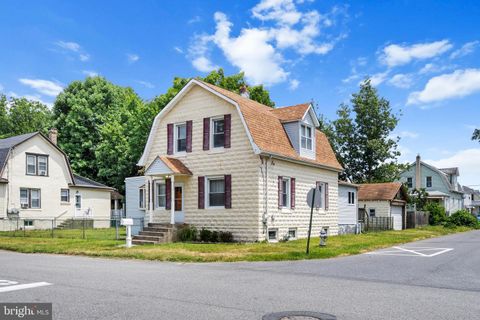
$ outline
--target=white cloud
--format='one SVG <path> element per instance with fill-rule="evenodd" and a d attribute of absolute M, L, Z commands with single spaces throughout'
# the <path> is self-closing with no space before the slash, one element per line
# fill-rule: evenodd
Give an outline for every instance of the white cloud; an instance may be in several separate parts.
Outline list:
<path fill-rule="evenodd" d="M 410 131 L 402 131 L 398 133 L 394 133 L 391 135 L 396 136 L 398 136 L 402 138 L 409 138 L 414 139 L 418 137 L 419 135 L 418 133 Z"/>
<path fill-rule="evenodd" d="M 59 41 L 55 43 L 57 44 L 56 45 L 64 49 L 75 52 L 79 52 L 81 48 L 81 47 L 78 43 L 74 42 L 71 42 Z"/>
<path fill-rule="evenodd" d="M 419 60 L 431 58 L 442 54 L 452 48 L 452 44 L 447 40 L 438 41 L 427 43 L 420 43 L 412 45 L 404 45 L 392 44 L 385 47 L 380 57 L 381 62 L 391 67 L 407 64 L 413 60 Z"/>
<path fill-rule="evenodd" d="M 289 85 L 289 89 L 293 91 L 294 90 L 295 90 L 299 87 L 300 81 L 296 79 L 292 79 L 291 81 L 290 79 Z"/>
<path fill-rule="evenodd" d="M 427 63 L 426 65 L 419 70 L 419 74 L 423 74 L 436 73 L 442 72 L 450 69 L 454 69 L 455 67 L 455 65 L 446 65 L 444 64 L 440 65 L 433 63 Z"/>
<path fill-rule="evenodd" d="M 84 62 L 89 60 L 90 59 L 90 55 L 84 51 L 80 44 L 76 43 L 77 42 L 63 41 L 58 41 L 54 44 L 63 50 L 61 51 L 68 52 L 72 52 L 76 54 L 77 54 L 79 59 Z"/>
<path fill-rule="evenodd" d="M 410 88 L 413 83 L 413 78 L 411 74 L 396 74 L 388 81 L 391 85 L 396 86 L 394 87 L 405 89 Z"/>
<path fill-rule="evenodd" d="M 242 29 L 241 34 L 236 38 L 230 36 L 232 24 L 228 20 L 225 14 L 218 12 L 214 14 L 217 26 L 213 41 L 223 52 L 230 63 L 245 72 L 246 77 L 255 85 L 263 83 L 269 85 L 287 80 L 288 73 L 282 67 L 283 58 L 269 42 L 270 38 L 269 31 L 255 28 L 247 29 Z"/>
<path fill-rule="evenodd" d="M 139 80 L 134 81 L 137 82 L 139 84 L 140 84 L 145 87 L 150 89 L 155 87 L 154 84 L 151 83 L 151 82 Z"/>
<path fill-rule="evenodd" d="M 370 77 L 372 87 L 373 86 L 377 86 L 384 82 L 389 74 L 389 70 L 387 70 L 387 71 L 375 74 Z M 363 82 L 363 81 L 364 80 L 360 81 Z"/>
<path fill-rule="evenodd" d="M 20 78 L 19 82 L 32 88 L 42 94 L 55 97 L 56 96 L 61 92 L 62 92 L 63 88 L 60 84 L 48 80 L 38 79 L 34 79 Z"/>
<path fill-rule="evenodd" d="M 261 25 L 257 27 L 250 25 L 241 29 L 238 35 L 232 35 L 232 24 L 224 13 L 218 11 L 214 15 L 216 29 L 214 34 L 207 34 L 195 35 L 187 56 L 197 70 L 205 72 L 216 66 L 211 60 L 210 53 L 212 46 L 220 49 L 227 61 L 245 73 L 247 79 L 254 84 L 263 84 L 270 85 L 288 80 L 289 72 L 286 67 L 291 64 L 292 59 L 286 60 L 283 55 L 287 49 L 301 56 L 312 54 L 323 55 L 331 51 L 337 42 L 346 36 L 342 34 L 335 37 L 323 34 L 323 29 L 335 26 L 339 16 L 346 16 L 345 8 L 335 7 L 328 13 L 322 14 L 315 10 L 302 12 L 296 8 L 298 3 L 291 0 L 261 0 L 251 11 L 252 17 L 261 21 Z M 325 36 L 323 41 L 317 40 L 321 36 Z"/>
<path fill-rule="evenodd" d="M 480 167 L 478 164 L 478 159 L 480 159 L 480 148 L 473 148 L 471 149 L 461 150 L 450 156 L 449 157 L 437 160 L 425 160 L 425 162 L 439 168 L 452 167 L 458 167 L 460 172 L 460 179 L 462 184 L 467 185 L 480 185 Z"/>
<path fill-rule="evenodd" d="M 137 62 L 140 58 L 139 55 L 131 53 L 130 53 L 126 54 L 126 55 L 129 63 L 133 63 Z"/>
<path fill-rule="evenodd" d="M 454 59 L 468 55 L 472 53 L 480 43 L 480 41 L 474 41 L 466 43 L 462 46 L 462 47 L 458 49 L 451 53 L 450 58 L 453 59 Z"/>
<path fill-rule="evenodd" d="M 45 105 L 50 109 L 53 107 L 53 102 L 49 102 L 45 101 L 38 95 L 24 95 L 23 98 L 33 101 L 35 101 L 41 103 Z"/>
<path fill-rule="evenodd" d="M 453 98 L 463 97 L 474 93 L 480 91 L 480 69 L 465 69 L 463 70 L 457 70 L 452 73 L 442 75 L 431 78 L 427 83 L 422 91 L 413 92 L 409 95 L 407 103 L 409 105 L 435 102 Z"/>
<path fill-rule="evenodd" d="M 174 49 L 177 53 L 182 54 L 185 52 L 179 47 L 175 46 Z"/>
<path fill-rule="evenodd" d="M 90 70 L 83 70 L 82 73 L 87 76 L 89 77 L 93 77 L 98 76 L 98 73 L 96 71 Z"/>
<path fill-rule="evenodd" d="M 192 24 L 197 23 L 201 21 L 201 17 L 197 15 L 198 16 L 195 16 L 186 22 L 189 24 Z"/>

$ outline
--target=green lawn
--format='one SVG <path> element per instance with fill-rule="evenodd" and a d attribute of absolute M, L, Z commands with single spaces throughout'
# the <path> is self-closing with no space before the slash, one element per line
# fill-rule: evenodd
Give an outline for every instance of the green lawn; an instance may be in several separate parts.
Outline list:
<path fill-rule="evenodd" d="M 430 227 L 425 228 L 369 233 L 358 235 L 349 235 L 329 237 L 326 247 L 318 247 L 318 238 L 312 238 L 310 255 L 305 255 L 306 240 L 299 240 L 279 243 L 213 244 L 175 243 L 155 245 L 136 246 L 128 249 L 119 246 L 125 241 L 115 241 L 115 229 L 88 230 L 86 239 L 67 237 L 68 232 L 79 232 L 79 230 L 67 230 L 64 238 L 48 238 L 43 232 L 49 231 L 39 231 L 38 237 L 13 237 L 0 234 L 0 249 L 16 251 L 26 253 L 49 253 L 124 258 L 151 260 L 193 262 L 236 261 L 265 261 L 311 259 L 329 258 L 362 253 L 377 249 L 418 240 L 471 230 L 467 228 L 448 229 L 440 226 Z"/>

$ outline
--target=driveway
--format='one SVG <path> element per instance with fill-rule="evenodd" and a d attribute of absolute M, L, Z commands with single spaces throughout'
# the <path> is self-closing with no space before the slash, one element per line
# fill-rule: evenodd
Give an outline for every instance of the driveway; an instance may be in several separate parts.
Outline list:
<path fill-rule="evenodd" d="M 478 319 L 480 314 L 480 230 L 417 242 L 361 255 L 323 260 L 283 262 L 190 264 L 116 260 L 55 255 L 23 254 L 0 251 L 0 302 L 53 302 L 54 319 L 261 319 L 265 313 L 292 310 L 316 311 L 332 314 L 341 319 Z"/>

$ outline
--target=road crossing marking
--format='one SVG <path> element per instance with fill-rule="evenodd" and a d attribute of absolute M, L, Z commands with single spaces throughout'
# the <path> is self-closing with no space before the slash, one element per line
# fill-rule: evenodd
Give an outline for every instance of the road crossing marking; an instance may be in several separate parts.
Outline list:
<path fill-rule="evenodd" d="M 51 283 L 45 282 L 33 282 L 35 283 L 18 284 L 6 285 L 2 285 L 2 287 L 0 287 L 0 293 L 15 291 L 19 290 L 28 289 L 39 287 L 52 285 Z M 11 281 L 13 283 L 17 283 L 19 282 Z M 1 281 L 9 281 L 7 280 L 0 280 Z"/>
<path fill-rule="evenodd" d="M 380 250 L 366 253 L 372 255 L 380 255 L 401 256 L 405 256 L 424 257 L 428 258 L 443 254 L 453 250 L 453 248 L 446 248 L 424 247 L 405 247 L 395 246 L 385 250 Z"/>

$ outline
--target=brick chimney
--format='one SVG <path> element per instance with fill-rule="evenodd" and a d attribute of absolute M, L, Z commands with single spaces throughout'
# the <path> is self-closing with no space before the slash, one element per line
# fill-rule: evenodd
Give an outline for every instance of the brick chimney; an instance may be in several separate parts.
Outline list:
<path fill-rule="evenodd" d="M 248 86 L 244 84 L 244 85 L 241 86 L 239 90 L 241 96 L 247 98 L 249 98 L 249 95 Z"/>
<path fill-rule="evenodd" d="M 57 129 L 53 128 L 52 127 L 49 131 L 49 138 L 53 144 L 57 145 L 58 131 Z"/>
<path fill-rule="evenodd" d="M 415 179 L 415 188 L 419 190 L 422 186 L 421 185 L 421 158 L 419 154 L 418 154 L 416 158 L 416 162 Z"/>

